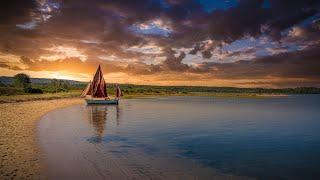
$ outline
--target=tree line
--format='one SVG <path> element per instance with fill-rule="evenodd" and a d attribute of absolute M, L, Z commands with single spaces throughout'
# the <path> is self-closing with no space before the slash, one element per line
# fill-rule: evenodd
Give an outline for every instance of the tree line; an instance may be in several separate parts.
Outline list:
<path fill-rule="evenodd" d="M 10 84 L 5 84 L 1 82 L 0 83 L 0 95 L 6 95 L 27 94 L 34 94 L 51 93 L 66 92 L 70 90 L 70 85 L 67 81 L 55 79 L 52 79 L 50 83 L 46 84 L 35 84 L 31 82 L 31 79 L 29 75 L 22 73 L 18 73 L 20 74 L 16 74 L 13 78 L 13 82 Z"/>
<path fill-rule="evenodd" d="M 245 93 L 268 94 L 320 94 L 320 88 L 314 87 L 308 87 L 286 88 L 279 89 L 267 88 L 247 88 L 225 87 L 215 87 L 193 86 L 165 86 L 143 85 L 124 84 L 120 84 L 120 88 L 125 95 L 136 94 L 186 94 L 195 92 L 204 93 Z M 20 73 L 15 75 L 11 84 L 5 84 L 0 82 L 0 95 L 32 94 L 35 93 L 51 93 L 66 92 L 72 90 L 78 90 L 79 94 L 85 87 L 87 83 L 70 83 L 66 80 L 52 79 L 48 82 L 44 83 L 32 83 L 31 79 L 28 75 L 23 73 Z M 114 94 L 115 90 L 115 84 L 107 84 L 109 94 Z"/>

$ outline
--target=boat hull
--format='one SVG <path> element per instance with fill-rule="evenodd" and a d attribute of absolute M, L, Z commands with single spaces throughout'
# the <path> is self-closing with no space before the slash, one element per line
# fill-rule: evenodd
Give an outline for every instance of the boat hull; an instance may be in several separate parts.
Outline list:
<path fill-rule="evenodd" d="M 119 101 L 116 99 L 111 99 L 107 100 L 103 99 L 85 99 L 85 100 L 88 106 L 89 105 L 118 105 Z"/>

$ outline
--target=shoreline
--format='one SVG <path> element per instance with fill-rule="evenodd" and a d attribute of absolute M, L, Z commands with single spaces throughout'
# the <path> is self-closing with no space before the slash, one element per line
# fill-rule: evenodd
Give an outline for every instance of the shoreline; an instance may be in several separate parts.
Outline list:
<path fill-rule="evenodd" d="M 261 98 L 280 97 L 287 97 L 292 95 L 290 94 L 266 94 L 248 93 L 200 93 L 194 92 L 196 93 L 178 94 L 141 94 L 127 95 L 122 98 L 125 99 L 144 98 L 160 97 L 164 97 L 181 96 L 197 96 L 202 97 L 200 96 L 207 97 L 217 97 L 236 98 Z"/>
<path fill-rule="evenodd" d="M 0 159 L 0 179 L 10 179 L 14 178 L 21 179 L 41 179 L 41 171 L 44 167 L 41 161 L 41 150 L 38 144 L 37 129 L 37 123 L 41 118 L 45 114 L 52 110 L 81 103 L 84 101 L 79 98 L 64 98 L 66 99 L 44 100 L 40 100 L 23 102 L 5 103 L 0 104 L 0 150 L 1 154 Z"/>
<path fill-rule="evenodd" d="M 174 96 L 199 96 L 220 97 L 230 97 L 230 98 L 234 97 L 241 98 L 260 98 L 277 97 L 281 97 L 292 96 L 289 94 L 270 94 L 248 93 L 218 93 L 196 92 L 191 92 L 189 93 L 164 93 L 156 94 L 152 93 L 148 94 L 149 93 L 137 94 L 129 94 L 122 97 L 122 99 L 144 98 L 145 97 L 162 97 L 169 96 L 167 97 Z M 71 93 L 49 93 L 45 94 L 38 94 L 22 95 L 0 96 L 0 104 L 9 103 L 29 102 L 32 101 L 54 100 L 61 99 L 78 99 L 80 95 L 79 94 Z"/>

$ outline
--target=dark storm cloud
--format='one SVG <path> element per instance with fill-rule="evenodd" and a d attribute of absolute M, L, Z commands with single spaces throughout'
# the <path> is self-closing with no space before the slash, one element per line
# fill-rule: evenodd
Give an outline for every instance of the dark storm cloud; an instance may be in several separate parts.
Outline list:
<path fill-rule="evenodd" d="M 313 15 L 319 11 L 313 6 L 318 5 L 319 1 L 309 0 L 304 1 L 286 0 L 270 0 L 270 7 L 266 8 L 262 6 L 264 1 L 262 0 L 241 0 L 236 7 L 225 10 L 218 10 L 213 12 L 210 16 L 211 23 L 210 24 L 210 34 L 213 39 L 231 42 L 242 37 L 247 34 L 252 36 L 256 36 L 261 34 L 261 30 L 266 32 L 273 36 L 280 36 L 280 32 L 285 29 Z"/>
<path fill-rule="evenodd" d="M 49 23 L 44 26 L 46 28 L 46 32 L 52 32 L 52 35 L 56 36 L 75 40 L 92 38 L 100 40 L 102 43 L 106 43 L 111 46 L 118 47 L 121 45 L 128 44 L 128 45 L 140 43 L 142 39 L 128 31 L 126 22 L 120 17 L 116 16 L 115 12 L 104 8 L 102 2 L 98 1 L 66 1 L 61 8 L 61 12 L 52 18 Z M 108 4 L 105 1 L 104 4 Z"/>
<path fill-rule="evenodd" d="M 22 1 L 16 0 L 5 0 L 0 2 L 0 35 L 0 52 L 12 54 L 20 56 L 20 55 L 24 55 L 34 57 L 38 56 L 42 52 L 41 48 L 47 41 L 50 37 L 43 33 L 43 29 L 38 27 L 39 23 L 42 21 L 44 21 L 42 15 L 48 15 L 51 13 L 41 12 L 41 5 L 38 3 L 41 1 L 31 0 Z"/>
<path fill-rule="evenodd" d="M 4 52 L 26 56 L 33 58 L 39 58 L 40 55 L 47 52 L 43 49 L 55 46 L 76 46 L 85 49 L 86 53 L 95 57 L 96 59 L 99 54 L 103 54 L 106 50 L 113 54 L 117 54 L 120 58 L 129 57 L 137 57 L 134 54 L 122 51 L 120 46 L 124 45 L 129 46 L 142 43 L 144 42 L 142 38 L 134 34 L 127 29 L 127 24 L 122 20 L 115 16 L 114 12 L 108 11 L 102 7 L 101 3 L 97 1 L 63 1 L 58 12 L 57 12 L 46 22 L 39 22 L 34 29 L 20 29 L 14 26 L 19 22 L 13 21 L 11 22 L 13 26 L 9 28 L 1 27 L 0 31 L 2 35 L 0 38 L 1 41 L 0 50 Z M 38 6 L 27 6 L 20 9 L 25 9 L 26 13 L 24 16 L 28 16 L 32 12 L 37 11 Z M 99 44 L 91 45 L 85 45 L 79 41 L 88 39 L 95 39 L 99 40 Z M 34 20 L 30 17 L 22 22 L 23 23 Z M 7 12 L 7 14 L 15 15 L 14 12 Z"/>
<path fill-rule="evenodd" d="M 212 41 L 209 43 L 210 42 L 206 42 L 196 43 L 195 45 L 189 53 L 190 54 L 194 55 L 200 52 L 202 53 L 202 57 L 206 59 L 208 59 L 212 57 L 212 51 L 217 48 L 218 48 L 219 51 L 221 51 L 222 43 L 218 41 Z"/>
<path fill-rule="evenodd" d="M 167 49 L 165 52 L 166 56 L 166 60 L 163 62 L 163 66 L 164 66 L 170 70 L 177 71 L 187 71 L 185 70 L 189 69 L 188 65 L 182 63 L 182 61 L 185 57 L 187 55 L 183 52 L 181 52 L 176 58 L 175 53 L 176 52 L 171 49 Z"/>
<path fill-rule="evenodd" d="M 158 18 L 171 23 L 172 32 L 168 38 L 159 37 L 155 37 L 155 41 L 165 47 L 193 47 L 194 45 L 208 38 L 219 41 L 231 42 L 240 38 L 245 35 L 258 36 L 261 32 L 261 27 L 264 26 L 264 31 L 274 37 L 278 36 L 282 30 L 292 25 L 313 15 L 317 12 L 313 7 L 316 1 L 288 1 L 284 0 L 270 1 L 270 7 L 266 8 L 262 6 L 264 1 L 262 0 L 241 0 L 236 7 L 224 10 L 216 10 L 209 14 L 204 11 L 203 7 L 199 2 L 192 0 L 156 1 L 154 0 L 122 0 L 116 1 L 108 0 L 80 1 L 71 0 L 67 1 L 61 1 L 59 12 L 55 14 L 47 23 L 38 24 L 38 29 L 30 31 L 11 34 L 10 39 L 21 36 L 29 36 L 38 37 L 45 36 L 58 37 L 64 39 L 72 40 L 91 38 L 95 38 L 100 40 L 105 43 L 101 48 L 108 46 L 118 47 L 123 45 L 130 46 L 145 43 L 145 38 L 140 34 L 132 32 L 127 28 L 135 24 L 145 23 Z M 13 11 L 3 10 L 4 17 L 29 17 L 29 20 L 24 19 L 24 23 L 30 21 L 32 12 L 37 12 L 38 4 L 34 1 L 25 1 L 20 5 L 15 1 L 11 1 L 10 7 Z M 215 47 L 209 49 L 203 50 L 203 58 L 210 58 L 212 51 Z M 17 23 L 10 18 L 5 18 L 9 21 Z M 19 12 L 16 16 L 14 12 Z M 10 29 L 10 33 L 15 30 Z"/>
<path fill-rule="evenodd" d="M 25 1 L 17 0 L 2 0 L 4 1 L 0 1 L 0 23 L 2 26 L 5 25 L 14 25 L 18 23 L 23 23 L 28 21 L 31 19 L 32 13 L 36 13 L 38 5 L 36 1 L 34 0 L 23 0 Z"/>
<path fill-rule="evenodd" d="M 319 10 L 314 7 L 320 3 L 314 0 L 298 1 L 292 1 L 284 0 L 282 1 L 270 0 L 271 7 L 271 17 L 269 20 L 268 19 L 266 32 L 276 39 L 279 39 L 281 31 L 294 25 L 316 14 Z"/>
<path fill-rule="evenodd" d="M 169 23 L 172 29 L 171 28 L 170 38 L 159 37 L 154 41 L 159 41 L 159 43 L 165 46 L 170 47 L 175 47 L 192 46 L 192 43 L 205 39 L 208 35 L 207 30 L 207 26 L 208 22 L 203 18 L 206 14 L 203 9 L 199 2 L 192 0 L 167 1 L 153 0 L 129 0 L 111 1 L 105 0 L 107 1 L 99 1 L 99 6 L 106 10 L 111 12 L 115 14 L 118 18 L 124 22 L 123 26 L 130 26 L 136 24 L 149 22 L 156 19 L 160 19 L 165 22 Z"/>
<path fill-rule="evenodd" d="M 212 57 L 212 54 L 210 50 L 206 50 L 202 52 L 202 57 L 208 59 Z"/>
<path fill-rule="evenodd" d="M 313 0 L 302 1 L 282 0 L 269 0 L 269 7 L 265 7 L 262 5 L 266 2 L 262 0 L 240 0 L 237 6 L 224 10 L 219 10 L 213 11 L 210 15 L 204 16 L 208 23 L 208 37 L 217 42 L 209 49 L 204 49 L 207 47 L 201 42 L 199 42 L 194 39 L 192 41 L 198 44 L 193 45 L 193 49 L 189 54 L 194 54 L 199 51 L 202 52 L 204 58 L 211 58 L 213 49 L 222 45 L 219 42 L 231 43 L 246 36 L 257 37 L 263 34 L 269 35 L 275 40 L 279 40 L 284 37 L 281 33 L 285 30 L 294 26 L 319 12 L 319 1 Z M 314 21 L 313 30 L 319 33 L 319 28 Z M 202 30 L 203 31 L 197 31 L 202 33 L 207 32 Z M 199 40 L 204 38 L 202 36 Z"/>
<path fill-rule="evenodd" d="M 174 45 L 176 43 L 182 46 L 192 46 L 189 44 L 184 44 L 202 40 L 208 36 L 216 40 L 222 40 L 228 42 L 241 38 L 245 34 L 249 34 L 253 36 L 260 34 L 261 25 L 267 24 L 267 30 L 271 32 L 282 30 L 308 17 L 314 15 L 317 11 L 314 7 L 318 1 L 312 0 L 301 1 L 277 0 L 270 0 L 270 7 L 266 8 L 262 6 L 264 1 L 262 0 L 240 0 L 237 6 L 226 10 L 217 10 L 209 14 L 205 12 L 202 5 L 198 2 L 194 0 L 171 0 L 166 1 L 144 0 L 121 0 L 117 1 L 107 0 L 99 0 L 89 1 L 79 0 L 80 1 L 71 0 L 67 1 L 61 1 L 61 12 L 57 13 L 44 28 L 49 28 L 48 31 L 54 30 L 55 35 L 71 37 L 85 36 L 86 32 L 90 34 L 96 33 L 101 36 L 124 35 L 131 33 L 125 30 L 132 24 L 146 22 L 156 18 L 163 18 L 164 20 L 171 21 L 174 31 L 172 38 L 179 42 L 171 41 Z M 10 21 L 16 19 L 30 17 L 31 12 L 36 12 L 39 5 L 36 1 L 2 1 L 1 11 L 3 19 Z M 134 41 L 138 39 L 128 37 L 128 35 L 122 38 L 114 38 L 118 40 L 128 39 Z M 112 34 L 112 32 L 118 32 L 118 34 Z"/>
<path fill-rule="evenodd" d="M 104 9 L 113 13 L 119 17 L 116 18 L 123 18 L 126 22 L 128 24 L 133 24 L 139 22 L 144 22 L 154 18 L 158 16 L 162 13 L 163 9 L 162 5 L 160 1 L 140 0 L 120 0 L 116 1 L 110 0 L 100 0 L 99 2 L 98 0 L 98 5 Z"/>
<path fill-rule="evenodd" d="M 262 8 L 263 0 L 242 0 L 237 7 L 231 8 L 227 10 L 218 10 L 213 12 L 210 16 L 210 35 L 213 39 L 218 40 L 226 41 L 227 42 L 231 42 L 241 37 L 247 33 L 254 36 L 260 33 L 260 27 L 268 18 L 269 14 L 266 9 Z"/>
<path fill-rule="evenodd" d="M 4 29 L 0 29 L 1 33 L 5 36 L 1 36 L 1 51 L 14 52 L 20 55 L 29 56 L 36 59 L 36 54 L 41 54 L 41 47 L 50 47 L 60 45 L 73 45 L 78 41 L 84 39 L 98 39 L 100 43 L 95 45 L 85 46 L 87 53 L 97 56 L 99 53 L 103 54 L 106 50 L 121 57 L 132 56 L 132 53 L 125 52 L 121 50 L 121 46 L 129 47 L 134 45 L 145 44 L 147 37 L 130 31 L 129 27 L 133 25 L 150 21 L 156 18 L 161 18 L 173 22 L 173 26 L 175 34 L 175 40 L 171 40 L 167 38 L 159 37 L 153 37 L 154 41 L 164 47 L 170 47 L 174 44 L 179 44 L 179 47 L 190 43 L 183 35 L 197 39 L 199 35 L 193 37 L 188 34 L 193 28 L 192 26 L 187 29 L 181 28 L 180 21 L 190 19 L 195 12 L 200 12 L 200 6 L 193 1 L 185 1 L 178 4 L 172 5 L 168 8 L 163 6 L 159 1 L 153 1 L 149 0 L 137 1 L 128 0 L 116 1 L 101 0 L 89 1 L 80 0 L 78 1 L 71 0 L 67 1 L 61 1 L 60 8 L 47 22 L 38 23 L 35 28 L 26 30 L 16 28 Z M 31 11 L 38 11 L 36 6 L 32 6 L 25 9 Z M 26 43 L 30 47 L 35 48 L 26 48 Z M 33 19 L 29 18 L 25 23 Z M 14 14 L 12 11 L 8 13 Z M 18 22 L 11 22 L 15 24 Z"/>
<path fill-rule="evenodd" d="M 264 78 L 268 77 L 289 78 L 299 78 L 312 79 L 320 82 L 320 63 L 319 59 L 320 55 L 320 48 L 319 43 L 313 47 L 307 50 L 291 52 L 283 53 L 272 56 L 263 57 L 248 61 L 241 60 L 234 63 L 204 63 L 202 68 L 212 69 L 212 72 L 215 77 L 223 78 L 236 79 L 245 79 Z"/>

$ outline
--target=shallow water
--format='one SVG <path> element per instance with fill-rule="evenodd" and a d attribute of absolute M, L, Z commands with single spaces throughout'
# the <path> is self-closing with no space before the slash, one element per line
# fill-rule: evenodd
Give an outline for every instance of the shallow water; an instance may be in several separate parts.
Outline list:
<path fill-rule="evenodd" d="M 44 151 L 44 159 L 48 165 L 47 175 L 52 178 L 57 179 L 62 177 L 67 178 L 123 179 L 127 178 L 146 179 L 195 179 L 229 178 L 288 179 L 320 179 L 320 95 L 308 95 L 303 96 L 276 97 L 260 99 L 233 98 L 193 97 L 164 97 L 148 99 L 141 99 L 121 100 L 120 106 L 94 106 L 78 105 L 56 110 L 49 113 L 39 122 L 39 136 L 40 144 Z"/>

